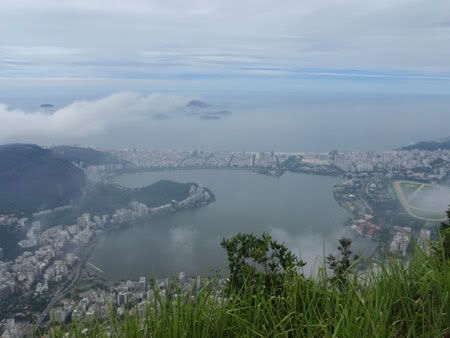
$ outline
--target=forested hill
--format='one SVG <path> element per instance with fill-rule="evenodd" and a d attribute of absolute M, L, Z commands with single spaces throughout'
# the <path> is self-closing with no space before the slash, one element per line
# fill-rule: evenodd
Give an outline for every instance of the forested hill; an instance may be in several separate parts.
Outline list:
<path fill-rule="evenodd" d="M 82 163 L 85 165 L 93 165 L 116 164 L 121 162 L 110 153 L 96 150 L 91 148 L 62 145 L 53 147 L 50 150 L 54 152 L 57 156 L 68 161 L 78 163 Z"/>
<path fill-rule="evenodd" d="M 83 191 L 82 197 L 75 202 L 72 208 L 60 210 L 49 215 L 42 215 L 38 217 L 42 224 L 46 228 L 62 224 L 68 225 L 76 223 L 77 217 L 86 212 L 96 215 L 111 214 L 115 213 L 117 209 L 130 208 L 131 202 L 138 202 L 146 204 L 149 207 L 158 207 L 170 203 L 174 200 L 181 201 L 190 196 L 190 190 L 192 186 L 198 186 L 194 183 L 180 183 L 166 180 L 162 180 L 148 186 L 137 188 L 128 188 L 113 184 L 96 183 L 90 182 Z M 211 191 L 207 190 L 211 197 L 211 203 L 216 198 Z"/>
<path fill-rule="evenodd" d="M 31 212 L 64 205 L 81 196 L 81 192 L 86 182 L 84 172 L 69 161 L 61 158 L 51 151 L 32 144 L 9 144 L 0 146 L 0 213 L 17 212 Z"/>
<path fill-rule="evenodd" d="M 169 203 L 174 200 L 181 201 L 189 196 L 189 191 L 193 183 L 180 183 L 166 180 L 162 180 L 145 187 L 132 189 L 119 186 L 112 184 L 94 184 L 88 186 L 83 197 L 79 203 L 80 208 L 83 212 L 100 213 L 111 213 L 118 209 L 126 207 L 133 201 L 137 201 L 145 204 L 150 207 L 157 207 Z"/>
<path fill-rule="evenodd" d="M 424 141 L 416 143 L 406 146 L 402 147 L 401 150 L 408 150 L 406 151 L 415 150 L 423 150 L 432 151 L 440 149 L 445 149 L 450 150 L 450 137 L 449 137 L 438 140 L 432 141 Z"/>

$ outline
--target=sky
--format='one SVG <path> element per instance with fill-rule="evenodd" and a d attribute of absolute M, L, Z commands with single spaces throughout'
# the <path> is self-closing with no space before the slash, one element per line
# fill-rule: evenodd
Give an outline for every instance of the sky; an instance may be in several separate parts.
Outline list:
<path fill-rule="evenodd" d="M 396 97 L 394 112 L 406 98 L 424 97 L 422 115 L 436 110 L 436 118 L 446 113 L 450 83 L 450 2 L 446 0 L 396 0 L 362 1 L 358 0 L 222 1 L 67 0 L 63 1 L 1 0 L 0 6 L 0 118 L 5 121 L 0 128 L 0 142 L 19 141 L 89 143 L 104 145 L 113 141 L 112 134 L 126 119 L 130 129 L 134 123 L 155 123 L 154 114 L 180 111 L 180 107 L 194 98 L 212 102 L 215 110 L 225 108 L 233 111 L 233 116 L 272 105 L 283 111 L 303 111 L 311 100 L 321 101 L 312 110 L 324 112 L 323 101 L 345 101 L 342 111 L 366 98 L 365 105 L 383 104 Z M 39 103 L 55 103 L 56 112 L 39 112 Z M 427 136 L 416 133 L 408 136 L 408 140 Z M 274 145 L 284 149 L 290 143 L 284 141 Z M 252 147 L 267 147 L 258 140 Z M 235 126 L 223 130 L 223 135 L 229 134 Z M 223 148 L 224 142 L 219 140 L 214 147 Z M 195 133 L 205 132 L 205 126 L 200 126 Z M 122 117 L 119 111 L 127 111 L 127 118 Z M 122 132 L 133 137 L 131 129 Z M 167 127 L 168 134 L 178 128 Z M 128 141 L 125 136 L 121 143 L 137 143 Z M 400 140 L 384 145 L 390 147 Z M 158 105 L 152 105 L 157 96 Z"/>
<path fill-rule="evenodd" d="M 310 74 L 337 74 L 367 76 L 404 72 L 419 76 L 450 76 L 450 3 L 445 0 L 385 0 L 366 2 L 356 0 L 280 1 L 259 0 L 241 1 L 232 0 L 224 1 L 150 1 L 132 0 L 128 1 L 70 0 L 60 1 L 2 0 L 0 4 L 0 36 L 2 77 L 7 77 L 156 78 L 217 76 L 284 75 L 301 73 Z"/>

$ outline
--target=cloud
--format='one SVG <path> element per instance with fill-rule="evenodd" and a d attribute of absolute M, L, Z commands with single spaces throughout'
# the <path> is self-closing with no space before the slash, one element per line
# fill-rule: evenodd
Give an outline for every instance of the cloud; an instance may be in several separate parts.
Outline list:
<path fill-rule="evenodd" d="M 84 100 L 78 101 L 57 110 L 50 114 L 43 109 L 37 112 L 29 112 L 17 109 L 12 109 L 4 104 L 0 104 L 0 142 L 20 141 L 37 139 L 52 142 L 68 140 L 78 140 L 84 137 L 108 133 L 115 129 L 133 126 L 143 123 L 151 123 L 155 114 L 171 114 L 183 108 L 193 97 L 155 93 L 145 95 L 127 92 L 113 94 L 96 100 Z"/>
<path fill-rule="evenodd" d="M 287 247 L 307 264 L 304 268 L 304 272 L 308 274 L 317 272 L 317 269 L 323 266 L 325 258 L 329 253 L 334 254 L 336 251 L 336 247 L 337 239 L 341 237 L 343 233 L 343 229 L 335 229 L 334 233 L 329 233 L 326 237 L 319 234 L 307 234 L 295 235 L 282 228 L 276 227 L 270 227 L 270 233 L 274 239 L 281 243 L 285 243 Z"/>
<path fill-rule="evenodd" d="M 175 251 L 179 254 L 181 253 L 185 255 L 192 255 L 194 250 L 195 241 L 197 240 L 198 235 L 193 229 L 182 226 L 178 226 L 169 230 L 169 246 Z"/>
<path fill-rule="evenodd" d="M 448 24 L 449 0 L 381 0 L 369 3 L 358 0 L 285 1 L 281 4 L 270 0 L 253 1 L 221 0 L 168 1 L 156 0 L 105 1 L 98 0 L 40 1 L 38 10 L 33 0 L 5 0 L 0 2 L 0 47 L 0 64 L 3 76 L 15 77 L 40 76 L 74 76 L 120 78 L 155 78 L 163 76 L 173 78 L 188 74 L 206 74 L 246 76 L 274 75 L 264 69 L 280 69 L 291 77 L 294 69 L 339 70 L 403 71 L 445 74 L 450 73 L 450 28 Z M 14 65 L 20 60 L 21 66 Z"/>

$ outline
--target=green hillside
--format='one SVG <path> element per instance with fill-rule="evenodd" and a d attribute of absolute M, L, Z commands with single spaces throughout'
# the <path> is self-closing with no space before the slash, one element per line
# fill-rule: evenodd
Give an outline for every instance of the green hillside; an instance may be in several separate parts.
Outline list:
<path fill-rule="evenodd" d="M 0 146 L 0 213 L 17 212 L 31 212 L 64 205 L 81 196 L 81 192 L 85 184 L 85 176 L 83 171 L 68 161 L 57 157 L 53 152 L 31 144 L 9 144 Z"/>
<path fill-rule="evenodd" d="M 424 141 L 416 143 L 406 146 L 402 147 L 401 150 L 421 150 L 432 151 L 440 149 L 445 149 L 449 150 L 450 148 L 450 137 L 446 138 L 444 138 L 439 140 L 433 141 Z"/>

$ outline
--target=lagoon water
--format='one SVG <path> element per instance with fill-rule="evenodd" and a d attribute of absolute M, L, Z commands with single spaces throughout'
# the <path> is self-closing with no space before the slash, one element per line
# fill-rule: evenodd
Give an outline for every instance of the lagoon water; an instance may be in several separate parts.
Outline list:
<path fill-rule="evenodd" d="M 129 187 L 136 187 L 148 185 L 162 179 L 168 179 L 180 182 L 198 182 L 210 188 L 216 194 L 216 202 L 202 208 L 180 211 L 174 214 L 161 216 L 105 235 L 100 239 L 90 261 L 104 271 L 103 277 L 110 280 L 133 279 L 142 276 L 170 276 L 181 271 L 191 274 L 223 269 L 227 266 L 224 250 L 220 246 L 220 240 L 240 232 L 249 232 L 257 234 L 269 232 L 278 240 L 283 241 L 312 267 L 336 246 L 336 241 L 344 232 L 343 223 L 349 215 L 334 200 L 332 192 L 333 185 L 339 182 L 340 178 L 287 173 L 278 178 L 266 176 L 247 171 L 235 170 L 185 170 L 126 174 L 116 177 L 116 183 Z"/>

